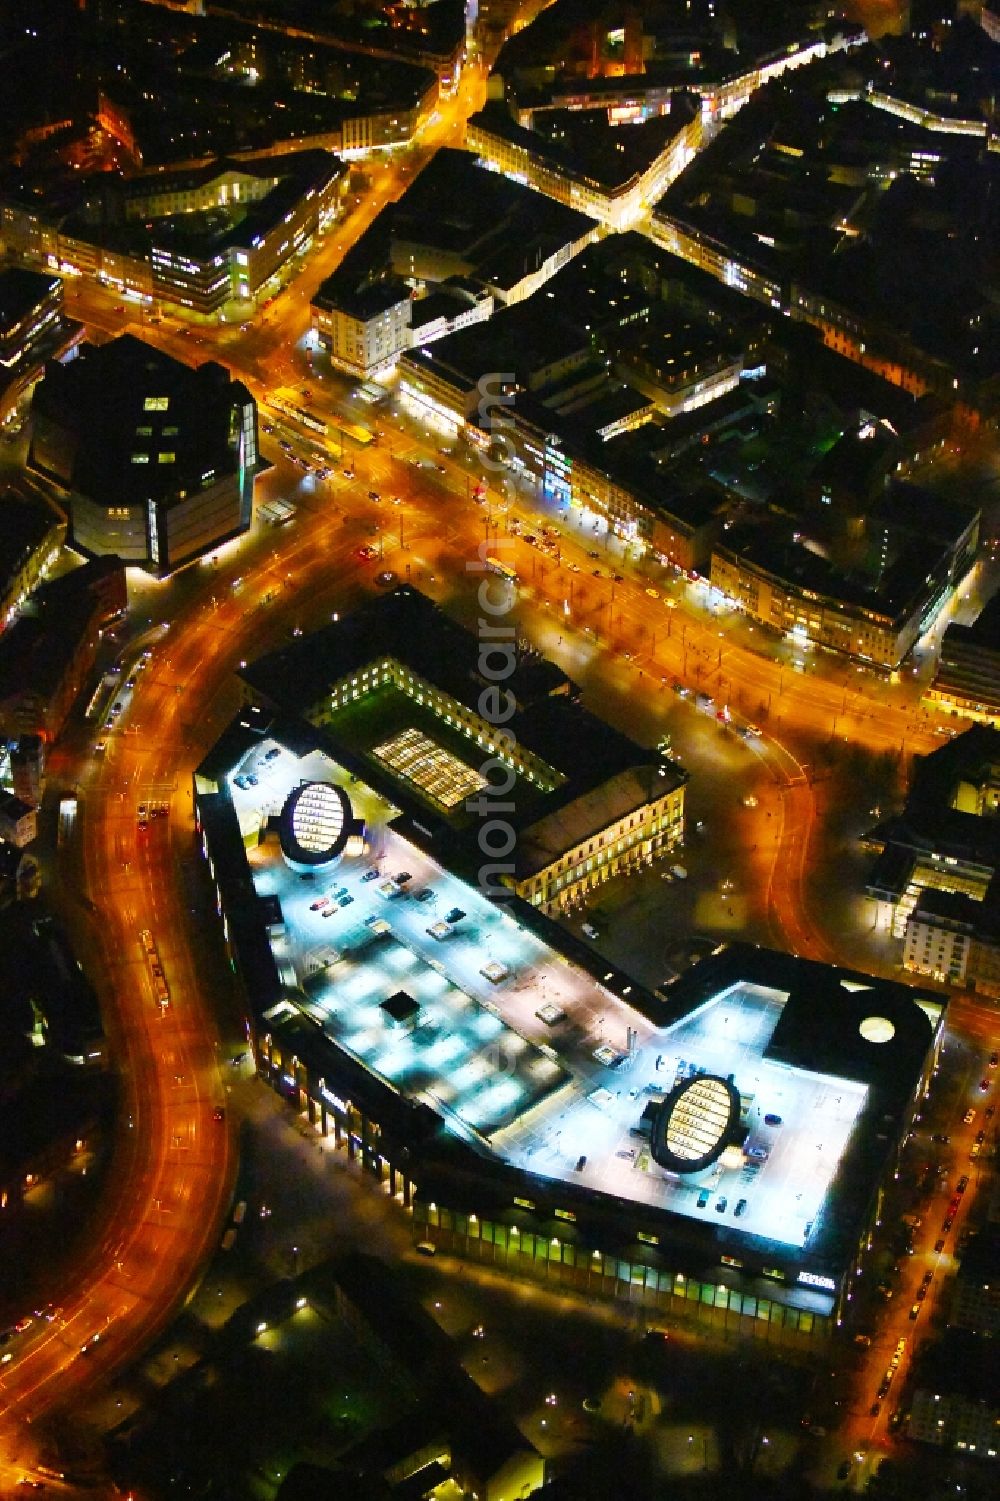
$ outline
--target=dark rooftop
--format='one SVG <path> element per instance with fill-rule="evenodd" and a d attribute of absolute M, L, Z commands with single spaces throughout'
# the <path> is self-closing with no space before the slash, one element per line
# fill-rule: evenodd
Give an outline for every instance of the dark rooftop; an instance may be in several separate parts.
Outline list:
<path fill-rule="evenodd" d="M 6 632 L 0 633 L 0 699 L 27 689 L 44 701 L 56 696 L 68 664 L 74 656 L 87 632 L 107 614 L 98 597 L 99 581 L 110 573 L 124 573 L 120 558 L 104 557 L 42 584 L 32 597 L 30 613 L 23 613 Z"/>
<path fill-rule="evenodd" d="M 333 1469 L 299 1460 L 291 1467 L 277 1492 L 276 1501 L 391 1501 L 397 1489 L 388 1485 L 380 1476 L 366 1474 L 338 1464 Z"/>
<path fill-rule="evenodd" d="M 923 539 L 927 539 L 942 547 L 953 547 L 981 515 L 977 506 L 950 498 L 946 499 L 914 483 L 895 481 L 881 493 L 869 513 L 870 523 Z"/>
<path fill-rule="evenodd" d="M 468 152 L 442 147 L 396 202 L 386 206 L 330 277 L 320 287 L 313 300 L 317 307 L 338 307 L 366 319 L 410 295 L 402 277 L 408 273 L 407 246 L 419 246 L 446 254 L 465 263 L 463 274 L 475 284 L 495 286 L 503 293 L 561 248 L 574 243 L 595 229 L 591 218 L 481 167 Z"/>
<path fill-rule="evenodd" d="M 891 622 L 906 616 L 928 586 L 928 580 L 940 561 L 940 545 L 921 535 L 914 535 L 909 545 L 901 550 L 878 577 L 861 570 L 846 571 L 824 553 L 796 538 L 789 523 L 778 521 L 768 525 L 747 524 L 733 527 L 726 535 L 725 550 L 774 575 L 819 595 L 874 613 Z"/>
<path fill-rule="evenodd" d="M 1000 651 L 1000 592 L 990 600 L 971 624 L 965 625 L 953 623 L 948 626 L 945 635 L 945 647 L 948 640 L 965 641 L 991 651 Z"/>
<path fill-rule="evenodd" d="M 464 703 L 476 704 L 484 682 L 478 674 L 479 645 L 474 636 L 449 618 L 435 603 L 410 585 L 403 585 L 387 594 L 371 598 L 345 616 L 251 663 L 241 674 L 250 687 L 292 714 L 313 707 L 332 685 L 361 666 L 384 655 L 393 655 Z M 521 660 L 513 678 L 505 685 L 514 693 L 522 713 L 551 693 L 565 693 L 572 684 L 556 665 L 533 654 Z"/>
<path fill-rule="evenodd" d="M 161 496 L 178 498 L 203 488 L 207 477 L 234 472 L 236 460 L 230 431 L 233 408 L 251 400 L 247 389 L 214 360 L 193 368 L 127 333 L 103 345 L 83 345 L 79 357 L 64 364 L 51 360 L 33 396 L 32 464 L 87 496 L 99 497 L 102 504 L 132 504 Z"/>
<path fill-rule="evenodd" d="M 60 285 L 60 279 L 54 276 L 20 267 L 6 267 L 0 270 L 0 335 L 4 335 L 24 317 L 54 289 Z"/>
<path fill-rule="evenodd" d="M 934 1026 L 922 1003 L 944 1008 L 945 998 L 902 983 L 737 941 L 695 965 L 669 986 L 665 993 L 672 1020 L 688 1014 L 711 995 L 738 981 L 786 992 L 788 996 L 765 1055 L 795 1068 L 853 1079 L 877 1090 L 884 1109 L 901 1110 L 911 1094 L 933 1038 Z M 892 1023 L 893 1033 L 884 1041 L 870 1041 L 859 1031 L 861 1022 L 875 1015 Z"/>
<path fill-rule="evenodd" d="M 390 210 L 393 246 L 415 243 L 435 247 L 459 255 L 469 263 L 469 274 L 482 281 L 513 282 L 563 246 L 575 242 L 594 229 L 592 218 L 479 165 L 469 152 L 443 147 Z"/>
<path fill-rule="evenodd" d="M 357 1253 L 335 1262 L 335 1277 L 345 1296 L 424 1393 L 424 1402 L 449 1437 L 452 1447 L 467 1459 L 475 1473 L 485 1478 L 494 1475 L 509 1458 L 534 1449 L 499 1404 L 486 1395 L 456 1361 L 453 1345 L 434 1320 L 407 1292 L 399 1275 L 376 1258 Z"/>
<path fill-rule="evenodd" d="M 960 784 L 965 783 L 974 788 L 997 784 L 1000 779 L 1000 731 L 988 725 L 975 725 L 926 756 L 916 758 L 908 796 L 902 813 L 879 824 L 865 836 L 870 844 L 921 854 L 936 853 L 980 865 L 986 872 L 1000 867 L 1000 817 L 963 810 L 957 803 Z"/>
<path fill-rule="evenodd" d="M 43 500 L 33 497 L 25 497 L 9 494 L 0 501 L 0 591 L 4 590 L 35 552 L 64 525 L 55 510 Z"/>
<path fill-rule="evenodd" d="M 419 591 L 406 584 L 385 595 L 374 597 L 346 616 L 251 664 L 241 675 L 251 688 L 289 713 L 307 712 L 318 705 L 333 684 L 371 662 L 389 655 L 478 713 L 480 693 L 491 685 L 480 673 L 480 642 Z M 559 788 L 548 794 L 547 811 L 564 804 L 620 774 L 650 767 L 657 776 L 665 768 L 664 792 L 686 778 L 677 767 L 641 747 L 579 704 L 575 687 L 555 664 L 533 653 L 521 656 L 513 674 L 503 685 L 514 695 L 518 708 L 507 727 L 518 742 L 558 773 Z"/>
<path fill-rule="evenodd" d="M 605 111 L 547 110 L 536 114 L 532 130 L 518 124 L 501 101 L 491 101 L 468 121 L 470 129 L 481 128 L 522 149 L 556 169 L 608 192 L 626 188 L 631 180 L 647 169 L 676 135 L 689 123 L 698 103 L 692 96 L 678 95 L 669 114 L 656 116 L 639 124 L 611 126 Z"/>
<path fill-rule="evenodd" d="M 998 1405 L 996 1395 L 1000 1390 L 1000 1341 L 979 1336 L 963 1329 L 951 1328 L 945 1331 L 939 1339 L 925 1340 L 919 1348 L 919 1359 L 912 1379 L 915 1387 L 942 1394 L 957 1393 L 995 1409 Z"/>
<path fill-rule="evenodd" d="M 254 241 L 280 224 L 292 207 L 305 196 L 328 185 L 346 170 L 340 159 L 326 150 L 316 148 L 243 158 L 218 157 L 202 165 L 130 177 L 104 172 L 76 175 L 71 182 L 39 180 L 10 168 L 0 183 L 0 195 L 19 201 L 31 201 L 44 218 L 83 240 L 149 258 L 155 246 L 170 246 L 207 261 L 232 247 L 249 248 Z M 199 190 L 229 172 L 258 179 L 268 188 L 260 197 L 247 196 L 198 212 L 181 211 L 165 214 L 153 206 L 161 194 Z"/>

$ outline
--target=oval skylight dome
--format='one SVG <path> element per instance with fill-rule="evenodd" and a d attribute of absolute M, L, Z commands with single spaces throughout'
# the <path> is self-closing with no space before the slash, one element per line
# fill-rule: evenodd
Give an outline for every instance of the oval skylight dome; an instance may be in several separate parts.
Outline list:
<path fill-rule="evenodd" d="M 734 1127 L 739 1118 L 740 1094 L 730 1082 L 717 1076 L 704 1074 L 689 1078 L 676 1087 L 662 1104 L 653 1132 L 652 1145 L 654 1160 L 672 1171 L 683 1173 L 699 1171 L 717 1158 L 732 1139 Z"/>
<path fill-rule="evenodd" d="M 285 801 L 279 819 L 279 837 L 284 858 L 295 866 L 314 867 L 333 861 L 343 853 L 354 824 L 349 798 L 343 788 L 330 783 L 308 782 L 295 787 Z"/>

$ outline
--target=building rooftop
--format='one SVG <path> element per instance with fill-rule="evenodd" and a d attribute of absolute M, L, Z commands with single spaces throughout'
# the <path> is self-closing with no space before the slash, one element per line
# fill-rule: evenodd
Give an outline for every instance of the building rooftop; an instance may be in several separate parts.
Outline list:
<path fill-rule="evenodd" d="M 514 851 L 518 880 L 538 873 L 569 849 L 578 845 L 672 789 L 677 783 L 673 767 L 646 764 L 611 774 L 607 780 L 549 812 L 545 812 L 524 828 Z"/>
<path fill-rule="evenodd" d="M 23 497 L 10 493 L 0 498 L 0 590 L 4 589 L 39 549 L 59 532 L 63 524 L 55 509 L 44 500 L 34 497 Z"/>
<path fill-rule="evenodd" d="M 1000 1390 L 1000 1342 L 992 1338 L 984 1338 L 964 1329 L 950 1328 L 937 1339 L 925 1340 L 919 1348 L 919 1355 L 913 1377 L 916 1388 L 942 1395 L 957 1394 L 996 1410 L 1000 1405 L 996 1397 Z"/>
<path fill-rule="evenodd" d="M 685 782 L 687 773 L 655 752 L 644 749 L 581 705 L 574 686 L 555 664 L 533 652 L 519 654 L 514 671 L 502 686 L 512 694 L 518 708 L 506 726 L 518 745 L 538 757 L 551 771 L 542 801 L 526 789 L 514 799 L 525 859 L 532 864 L 561 832 L 589 832 L 602 817 L 639 804 L 643 787 L 662 795 Z M 391 657 L 478 714 L 481 694 L 492 686 L 480 668 L 480 642 L 419 591 L 405 584 L 386 595 L 376 596 L 345 617 L 293 642 L 243 669 L 242 676 L 251 689 L 289 714 L 309 713 L 320 706 L 334 684 L 382 658 Z M 364 774 L 407 806 L 406 789 L 389 769 L 367 763 Z M 327 732 L 337 740 L 336 718 Z"/>
<path fill-rule="evenodd" d="M 544 319 L 538 315 L 544 304 L 533 298 L 524 303 L 499 313 L 488 322 L 456 330 L 426 349 L 414 349 L 409 358 L 414 362 L 426 360 L 431 368 L 440 367 L 450 378 L 456 376 L 473 389 L 484 373 L 499 370 L 511 373 L 516 383 L 515 400 L 522 401 L 535 372 L 577 355 L 582 359 L 589 354 L 588 344 L 580 329 L 547 309 Z"/>
<path fill-rule="evenodd" d="M 95 560 L 40 585 L 32 597 L 28 611 L 21 614 L 9 629 L 0 634 L 0 701 L 16 693 L 30 692 L 43 703 L 57 696 L 67 668 L 87 633 L 106 614 L 99 597 L 100 581 L 110 574 L 124 574 L 121 559 L 107 557 Z"/>
<path fill-rule="evenodd" d="M 997 1227 L 989 1225 L 968 1237 L 956 1275 L 960 1282 L 986 1284 L 996 1291 L 1000 1299 L 1000 1232 Z"/>
<path fill-rule="evenodd" d="M 347 170 L 333 153 L 317 148 L 283 153 L 266 153 L 246 158 L 218 157 L 199 165 L 127 177 L 112 173 L 75 174 L 72 180 L 36 178 L 10 169 L 0 181 L 0 196 L 28 204 L 68 234 L 89 242 L 151 259 L 156 249 L 173 251 L 207 262 L 233 248 L 249 250 L 278 225 L 301 199 L 328 186 Z M 198 192 L 218 182 L 215 206 L 200 211 L 184 208 L 165 213 L 161 204 L 165 195 Z M 263 193 L 238 196 L 224 185 L 239 178 L 256 180 L 264 185 Z"/>
<path fill-rule="evenodd" d="M 594 230 L 592 219 L 483 168 L 465 151 L 442 147 L 396 202 L 387 205 L 312 299 L 318 308 L 337 307 L 366 319 L 411 295 L 402 277 L 420 278 L 410 267 L 410 254 L 444 256 L 443 268 L 465 277 L 469 285 L 509 292 L 559 250 L 574 244 Z"/>
<path fill-rule="evenodd" d="M 708 0 L 693 0 L 680 6 L 673 0 L 647 0 L 640 11 L 629 13 L 627 26 L 624 11 L 617 12 L 619 28 L 609 30 L 607 12 L 592 0 L 555 0 L 503 43 L 495 68 L 519 101 L 534 88 L 541 99 L 555 88 L 577 97 L 624 85 L 626 96 L 634 99 L 641 89 L 662 84 L 675 88 L 695 79 L 720 79 L 744 72 L 792 49 L 795 41 L 812 36 L 813 9 L 793 6 L 738 9 L 724 19 Z"/>
<path fill-rule="evenodd" d="M 49 274 L 14 266 L 0 268 L 0 338 L 7 336 L 41 301 L 59 287 L 60 279 Z"/>
<path fill-rule="evenodd" d="M 668 189 L 654 215 L 684 225 L 803 303 L 865 320 L 862 332 L 931 372 L 936 362 L 934 389 L 950 391 L 952 370 L 977 394 L 997 372 L 996 269 L 986 248 L 995 239 L 995 162 L 984 148 L 985 126 L 977 138 L 896 121 L 889 128 L 878 96 L 892 95 L 916 56 L 933 71 L 934 48 L 883 41 L 868 65 L 880 93 L 866 92 L 853 58 L 840 61 L 845 88 L 838 93 L 829 69 L 806 68 L 763 86 Z M 931 84 L 921 107 L 948 116 L 953 88 L 937 92 Z"/>
<path fill-rule="evenodd" d="M 12 792 L 6 789 L 0 788 L 0 815 L 11 822 L 16 823 L 22 818 L 34 811 L 33 805 L 23 801 Z"/>
<path fill-rule="evenodd" d="M 965 625 L 953 622 L 947 628 L 942 649 L 942 657 L 946 658 L 949 643 L 963 644 L 976 647 L 989 652 L 1000 651 L 1000 594 L 996 594 L 983 608 L 972 623 Z"/>
<path fill-rule="evenodd" d="M 940 547 L 954 547 L 970 528 L 978 522 L 980 515 L 979 507 L 950 497 L 946 500 L 931 490 L 909 482 L 895 481 L 880 493 L 868 512 L 870 528 L 883 528 L 897 535 L 929 540 Z"/>
<path fill-rule="evenodd" d="M 390 1428 L 387 1441 L 377 1434 L 357 1448 L 351 1456 L 380 1457 L 385 1465 L 387 1449 L 395 1448 L 399 1458 L 424 1447 L 430 1429 L 439 1428 L 475 1474 L 485 1480 L 497 1474 L 508 1460 L 535 1448 L 501 1407 L 485 1393 L 456 1361 L 454 1345 L 433 1318 L 405 1291 L 397 1274 L 373 1257 L 357 1254 L 339 1259 L 332 1268 L 341 1291 L 409 1377 L 413 1387 L 420 1395 L 423 1417 L 402 1418 L 402 1442 L 393 1444 L 393 1432 Z"/>
<path fill-rule="evenodd" d="M 260 1026 L 320 1076 L 339 1078 L 357 1102 L 378 1093 L 384 1130 L 419 1155 L 471 1151 L 487 1199 L 502 1167 L 558 1196 L 570 1221 L 584 1217 L 586 1206 L 627 1202 L 639 1213 L 662 1216 L 734 1254 L 738 1246 L 777 1247 L 811 1270 L 804 1288 L 821 1299 L 843 1267 L 892 1147 L 884 1122 L 903 1117 L 932 1045 L 944 1006 L 939 998 L 866 975 L 743 945 L 728 946 L 692 969 L 656 997 L 520 902 L 496 904 L 399 833 L 392 803 L 318 747 L 303 757 L 273 740 L 280 755 L 263 760 L 272 737 L 254 737 L 258 785 L 240 789 L 232 778 L 249 760 L 237 760 L 208 803 L 235 828 L 232 857 L 248 871 L 255 893 L 280 899 L 285 931 L 269 939 L 285 989 L 268 1006 Z M 325 885 L 301 885 L 270 839 L 248 851 L 238 830 L 250 831 L 302 779 L 339 781 L 366 822 L 369 850 L 361 860 L 343 860 L 326 884 L 352 899 L 321 906 Z M 676 1083 L 703 1072 L 736 1082 L 748 1155 L 716 1161 L 698 1181 L 662 1170 L 652 1161 L 640 1124 Z M 420 1006 L 410 1029 L 388 1025 L 382 1008 L 401 992 Z M 402 868 L 413 883 L 403 893 L 385 878 Z M 374 866 L 382 879 L 363 879 Z"/>
<path fill-rule="evenodd" d="M 242 383 L 232 381 L 226 368 L 211 360 L 194 368 L 127 333 L 103 345 L 83 345 L 78 357 L 66 363 L 51 361 L 33 395 L 32 465 L 86 496 L 98 497 L 103 505 L 140 503 L 161 497 L 182 499 L 235 469 L 239 428 L 232 427 L 236 408 L 252 400 Z M 71 433 L 68 455 L 63 435 Z"/>
<path fill-rule="evenodd" d="M 995 714 L 1000 710 L 1000 595 L 996 595 L 984 608 L 974 622 L 966 625 L 953 622 L 947 626 L 941 644 L 938 668 L 933 687 L 945 695 L 953 695 L 976 706 L 977 711 Z"/>
<path fill-rule="evenodd" d="M 344 617 L 257 660 L 242 670 L 245 682 L 268 699 L 295 714 L 319 702 L 331 685 L 382 655 L 395 655 L 426 679 L 442 687 L 464 703 L 476 704 L 484 681 L 478 671 L 479 643 L 472 634 L 451 620 L 433 601 L 412 586 L 403 585 L 386 594 L 375 596 Z M 532 652 L 522 656 L 508 685 L 523 712 L 553 694 L 565 694 L 572 684 L 558 666 Z"/>
<path fill-rule="evenodd" d="M 924 887 L 918 893 L 914 910 L 914 918 L 929 917 L 942 921 L 946 925 L 962 929 L 974 930 L 979 929 L 985 903 L 964 892 L 937 889 L 932 887 Z"/>
<path fill-rule="evenodd" d="M 490 101 L 467 121 L 470 130 L 482 129 L 527 152 L 545 165 L 608 193 L 622 190 L 652 165 L 658 156 L 690 121 L 699 103 L 688 95 L 677 95 L 668 115 L 658 115 L 639 124 L 611 125 L 606 112 L 554 109 L 537 112 L 531 129 L 518 124 L 502 101 Z"/>
<path fill-rule="evenodd" d="M 443 147 L 389 210 L 395 268 L 405 274 L 406 246 L 418 245 L 460 256 L 468 265 L 467 273 L 480 281 L 506 287 L 514 285 L 560 248 L 574 243 L 593 231 L 593 221 L 587 216 L 480 166 L 469 152 Z"/>
<path fill-rule="evenodd" d="M 865 837 L 869 845 L 886 851 L 900 851 L 900 859 L 935 855 L 978 866 L 988 875 L 1000 868 L 1000 819 L 985 808 L 977 812 L 979 793 L 1000 783 L 1000 731 L 986 725 L 974 725 L 926 756 L 915 758 L 909 791 L 901 814 L 879 822 Z"/>
<path fill-rule="evenodd" d="M 798 540 L 790 523 L 777 521 L 763 525 L 752 523 L 735 526 L 726 534 L 724 550 L 817 596 L 833 599 L 844 605 L 864 609 L 892 622 L 907 614 L 928 586 L 928 579 L 941 558 L 939 544 L 915 535 L 909 547 L 898 552 L 878 578 L 865 569 L 847 571 L 817 547 Z"/>
<path fill-rule="evenodd" d="M 439 289 L 413 301 L 411 312 L 411 326 L 419 340 L 419 330 L 435 323 L 441 318 L 450 320 L 464 311 L 468 311 L 472 304 L 467 296 L 458 294 L 444 283 Z"/>

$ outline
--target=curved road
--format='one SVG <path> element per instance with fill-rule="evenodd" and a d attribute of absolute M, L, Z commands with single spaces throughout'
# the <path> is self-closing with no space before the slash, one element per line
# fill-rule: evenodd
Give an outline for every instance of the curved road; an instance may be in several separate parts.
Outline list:
<path fill-rule="evenodd" d="M 441 482 L 405 463 L 406 435 L 355 460 L 358 477 L 301 497 L 295 525 L 275 531 L 260 530 L 217 569 L 206 568 L 140 678 L 99 770 L 81 784 L 79 821 L 86 897 L 96 905 L 108 987 L 117 1000 L 110 1027 L 117 1055 L 126 1061 L 127 1110 L 133 1121 L 116 1162 L 103 1233 L 86 1256 L 60 1320 L 36 1327 L 3 1379 L 8 1425 L 42 1412 L 139 1350 L 188 1287 L 216 1237 L 234 1165 L 229 1130 L 213 1113 L 226 1096 L 217 1065 L 219 1040 L 192 954 L 198 945 L 175 871 L 190 842 L 189 772 L 238 702 L 231 669 L 292 624 L 315 625 L 357 588 L 356 548 L 380 526 L 385 563 L 441 596 L 464 579 L 464 564 L 486 533 L 483 511 L 451 492 L 445 528 L 441 526 Z M 582 581 L 572 621 L 598 633 L 579 638 L 609 674 L 636 688 L 635 674 L 682 673 L 696 651 L 708 655 L 711 628 L 679 606 L 673 613 L 687 628 L 653 640 L 665 608 L 632 579 L 617 586 L 615 640 L 640 642 L 632 662 L 621 660 L 600 638 L 601 618 L 609 603 L 610 577 L 585 576 L 587 543 L 566 537 L 557 563 L 518 540 L 514 555 L 525 582 L 525 614 L 541 629 L 572 582 Z M 814 813 L 811 788 L 792 757 L 769 738 L 766 752 L 785 781 L 781 818 L 768 873 L 771 904 L 787 944 L 801 953 L 825 953 L 825 944 L 804 913 L 801 889 Z M 806 729 L 819 729 L 843 688 L 820 677 L 794 677 L 784 688 L 785 711 Z M 876 746 L 894 745 L 913 722 L 909 708 L 879 708 L 876 717 L 861 717 L 861 695 L 852 697 L 859 736 Z M 138 935 L 145 927 L 156 937 L 174 1002 L 164 1017 L 154 1001 Z M 728 670 L 759 692 L 783 670 L 740 647 L 727 645 Z M 151 821 L 145 836 L 136 827 L 138 802 L 172 798 L 171 818 Z M 400 495 L 399 509 L 366 501 L 371 483 Z M 238 595 L 228 586 L 237 571 L 245 578 Z M 270 484 L 288 487 L 279 463 Z M 921 725 L 920 747 L 935 743 Z"/>
<path fill-rule="evenodd" d="M 379 524 L 384 563 L 440 597 L 465 581 L 464 563 L 489 531 L 483 511 L 461 497 L 465 476 L 450 465 L 446 483 L 403 462 L 410 454 L 432 452 L 426 443 L 403 431 L 356 461 L 357 478 L 301 497 L 295 524 L 265 535 L 261 528 L 216 569 L 204 568 L 139 680 L 103 764 L 81 782 L 79 828 L 86 898 L 96 907 L 95 938 L 107 980 L 109 1035 L 125 1072 L 124 1131 L 102 1212 L 103 1227 L 80 1260 L 58 1319 L 34 1326 L 3 1373 L 0 1475 L 37 1457 L 25 1425 L 136 1355 L 177 1306 L 216 1240 L 236 1165 L 229 1122 L 215 1117 L 225 1099 L 215 1022 L 195 957 L 202 937 L 192 920 L 177 869 L 191 851 L 189 773 L 239 702 L 231 671 L 237 662 L 283 637 L 291 625 L 314 626 L 358 592 L 356 550 Z M 537 636 L 550 636 L 555 620 L 619 687 L 660 691 L 668 675 L 718 695 L 738 683 L 748 716 L 771 697 L 786 727 L 826 735 L 832 725 L 874 749 L 933 749 L 932 727 L 908 703 L 874 703 L 865 692 L 817 673 L 797 674 L 731 640 L 686 607 L 676 585 L 649 597 L 643 580 L 613 584 L 604 555 L 595 579 L 589 537 L 564 535 L 558 562 L 517 540 L 513 555 L 524 583 L 524 612 Z M 781 788 L 781 815 L 764 873 L 775 934 L 798 953 L 833 958 L 831 948 L 804 909 L 803 887 L 816 811 L 810 782 L 789 751 L 769 734 L 762 749 Z M 295 286 L 276 304 L 269 329 L 250 332 L 252 376 L 302 380 L 287 352 L 286 335 L 305 326 L 309 295 Z M 154 1000 L 138 935 L 146 927 L 154 933 L 171 991 L 172 1007 L 162 1016 Z M 152 820 L 145 836 L 136 828 L 137 803 L 170 799 L 170 819 Z M 398 511 L 365 501 L 371 483 L 402 498 Z M 178 333 L 161 326 L 147 331 L 156 342 L 196 352 Z M 233 329 L 218 352 L 238 371 L 242 344 Z M 527 501 L 513 507 L 526 529 L 539 523 Z M 290 487 L 282 463 L 261 486 Z M 399 191 L 396 169 L 388 171 L 378 197 Z M 351 238 L 370 217 L 367 202 L 344 235 Z M 986 1026 L 972 1002 L 964 1019 L 977 1032 Z M 238 595 L 228 585 L 238 572 L 246 581 Z M 55 754 L 53 777 L 69 762 Z M 618 655 L 627 641 L 633 660 Z M 663 594 L 676 596 L 668 614 Z"/>

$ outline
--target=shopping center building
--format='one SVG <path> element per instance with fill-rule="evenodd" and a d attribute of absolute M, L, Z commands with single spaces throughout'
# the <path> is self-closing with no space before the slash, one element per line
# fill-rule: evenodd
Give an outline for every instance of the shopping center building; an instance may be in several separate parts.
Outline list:
<path fill-rule="evenodd" d="M 414 1239 L 520 1274 L 775 1338 L 824 1338 L 842 1318 L 854 1280 L 863 1270 L 886 1179 L 934 1072 L 942 1032 L 944 1000 L 891 982 L 742 944 L 724 945 L 661 991 L 651 992 L 513 890 L 477 884 L 460 837 L 447 840 L 415 814 L 402 767 L 425 774 L 447 799 L 474 794 L 476 771 L 451 739 L 403 740 L 407 725 L 367 752 L 349 744 L 343 723 L 323 724 L 263 702 L 258 689 L 204 760 L 193 779 L 196 819 L 232 963 L 245 988 L 248 1032 L 260 1072 L 332 1150 L 339 1149 L 412 1216 Z"/>
<path fill-rule="evenodd" d="M 505 842 L 495 829 L 482 842 L 482 826 L 491 821 L 491 797 L 511 830 L 512 848 L 488 861 L 492 880 L 549 913 L 578 905 L 612 876 L 652 862 L 678 846 L 682 838 L 686 772 L 657 751 L 647 751 L 591 713 L 581 704 L 578 688 L 555 664 L 515 644 L 513 626 L 491 622 L 492 636 L 485 643 L 451 620 L 430 598 L 405 585 L 246 668 L 242 674 L 252 701 L 323 726 L 338 761 L 387 786 L 414 836 L 451 867 L 477 878 L 487 846 Z M 501 604 L 509 585 L 489 575 Z"/>

